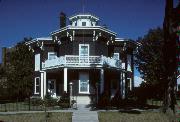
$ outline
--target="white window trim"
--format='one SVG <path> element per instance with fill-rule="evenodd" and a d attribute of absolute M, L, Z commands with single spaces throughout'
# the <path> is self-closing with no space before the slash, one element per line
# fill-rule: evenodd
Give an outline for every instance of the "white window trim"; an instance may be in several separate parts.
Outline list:
<path fill-rule="evenodd" d="M 35 85 L 34 83 L 35 89 L 34 90 L 34 94 L 39 94 L 39 92 L 37 92 L 36 87 L 39 86 L 39 91 L 40 89 L 40 77 L 35 77 L 35 81 L 34 79 L 35 83 L 34 81 Z M 36 79 L 39 79 L 39 85 L 36 85 L 36 81 L 37 83 Z"/>
<path fill-rule="evenodd" d="M 118 56 L 118 61 L 120 59 L 119 54 L 119 53 L 113 53 L 113 58 L 115 54 L 119 55 Z"/>
<path fill-rule="evenodd" d="M 82 92 L 80 89 L 80 83 L 81 81 L 79 79 L 79 93 L 82 94 L 90 94 L 89 89 L 89 79 L 88 82 L 88 89 L 87 87 L 88 91 L 86 92 Z"/>
<path fill-rule="evenodd" d="M 89 55 L 89 44 L 79 44 L 79 57 L 80 55 L 80 50 L 82 46 L 88 46 L 88 57 Z"/>
<path fill-rule="evenodd" d="M 48 60 L 53 60 L 51 59 L 50 58 L 50 54 L 55 54 L 56 55 L 55 58 L 57 58 L 57 53 L 55 52 L 48 52 Z"/>
<path fill-rule="evenodd" d="M 41 62 L 41 57 L 40 53 L 36 54 L 35 55 L 35 71 L 39 71 L 40 69 L 40 62 L 41 64 L 40 60 Z"/>

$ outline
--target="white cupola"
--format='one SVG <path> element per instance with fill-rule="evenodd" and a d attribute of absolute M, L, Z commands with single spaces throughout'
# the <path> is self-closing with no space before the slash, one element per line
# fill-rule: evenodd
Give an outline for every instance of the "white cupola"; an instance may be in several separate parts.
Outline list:
<path fill-rule="evenodd" d="M 73 26 L 84 27 L 88 27 L 97 26 L 98 24 L 99 18 L 93 15 L 84 13 L 82 14 L 77 14 L 73 16 L 69 17 L 70 25 Z"/>

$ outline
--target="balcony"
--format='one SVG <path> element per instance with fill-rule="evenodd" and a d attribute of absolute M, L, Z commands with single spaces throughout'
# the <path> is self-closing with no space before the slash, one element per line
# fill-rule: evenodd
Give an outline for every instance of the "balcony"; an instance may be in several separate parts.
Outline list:
<path fill-rule="evenodd" d="M 104 56 L 87 56 L 71 55 L 67 55 L 63 56 L 57 57 L 56 58 L 49 60 L 49 59 L 42 63 L 42 68 L 43 70 L 47 69 L 51 69 L 61 67 L 106 67 L 104 66 L 115 68 L 121 68 L 121 61 L 119 60 L 115 60 L 115 59 Z"/>

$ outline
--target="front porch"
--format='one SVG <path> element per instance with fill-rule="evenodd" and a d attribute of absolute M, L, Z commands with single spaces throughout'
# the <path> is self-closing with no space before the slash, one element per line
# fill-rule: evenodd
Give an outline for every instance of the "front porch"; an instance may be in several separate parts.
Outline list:
<path fill-rule="evenodd" d="M 72 83 L 72 96 L 73 96 L 78 100 L 77 103 L 91 103 L 92 99 L 88 99 L 92 96 L 96 97 L 94 99 L 98 99 L 97 96 L 101 95 L 104 91 L 108 92 L 110 95 L 110 99 L 114 97 L 114 96 L 118 91 L 122 96 L 122 98 L 125 94 L 125 89 L 124 91 L 125 85 L 125 80 L 123 80 L 123 76 L 124 76 L 121 70 L 111 69 L 105 68 L 107 69 L 99 68 L 95 69 L 87 68 L 82 69 L 76 68 L 78 69 L 66 68 L 62 68 L 60 69 L 48 70 L 41 72 L 41 91 L 40 95 L 42 99 L 47 94 L 45 93 L 50 93 L 52 97 L 59 97 L 63 95 L 63 93 L 66 93 L 70 94 L 70 85 L 68 84 Z"/>

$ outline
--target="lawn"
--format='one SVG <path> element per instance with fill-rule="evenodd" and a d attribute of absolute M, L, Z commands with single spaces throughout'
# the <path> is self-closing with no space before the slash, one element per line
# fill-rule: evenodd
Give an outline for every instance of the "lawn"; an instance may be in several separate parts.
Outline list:
<path fill-rule="evenodd" d="M 0 115 L 0 121 L 7 122 L 45 122 L 47 117 L 47 122 L 71 122 L 72 120 L 72 113 L 68 112 L 70 113 L 56 112 L 58 113 L 50 113 L 45 115 L 45 113 L 36 113 L 22 114 L 6 115 Z"/>
<path fill-rule="evenodd" d="M 129 113 L 113 112 L 99 112 L 98 114 L 99 122 L 169 122 L 169 120 L 167 116 L 162 113 L 154 112 L 145 112 L 133 113 Z"/>

